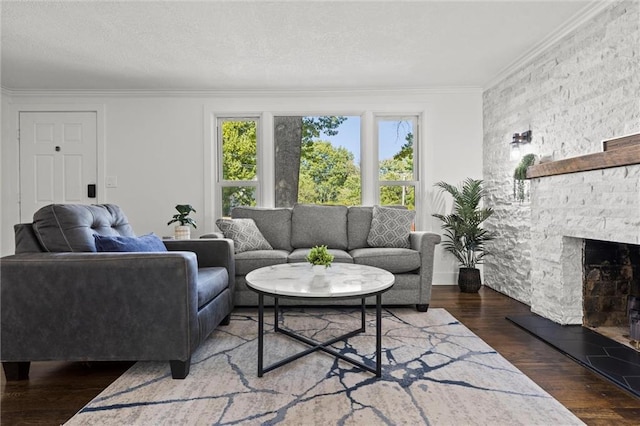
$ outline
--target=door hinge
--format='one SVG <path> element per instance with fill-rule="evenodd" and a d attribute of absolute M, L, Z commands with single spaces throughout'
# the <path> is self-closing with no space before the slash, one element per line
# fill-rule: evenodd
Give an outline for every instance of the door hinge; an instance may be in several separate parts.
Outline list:
<path fill-rule="evenodd" d="M 20 129 L 18 129 L 17 132 L 17 138 L 19 142 L 20 139 Z"/>

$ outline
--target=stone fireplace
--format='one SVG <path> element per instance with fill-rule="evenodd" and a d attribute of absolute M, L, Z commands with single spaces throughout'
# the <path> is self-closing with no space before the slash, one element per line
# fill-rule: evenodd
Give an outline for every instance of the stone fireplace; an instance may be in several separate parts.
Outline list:
<path fill-rule="evenodd" d="M 583 266 L 585 239 L 634 245 L 640 245 L 640 163 L 625 166 L 532 178 L 531 186 L 531 242 L 532 260 L 531 285 L 531 308 L 533 312 L 560 324 L 583 324 L 584 310 L 584 277 Z M 601 303 L 615 303 L 611 300 Z"/>

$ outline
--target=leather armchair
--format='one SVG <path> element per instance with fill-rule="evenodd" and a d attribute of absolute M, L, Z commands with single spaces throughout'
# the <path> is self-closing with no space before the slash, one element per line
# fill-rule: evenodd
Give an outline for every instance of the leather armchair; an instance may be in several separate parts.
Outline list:
<path fill-rule="evenodd" d="M 54 247 L 36 212 L 33 224 L 16 224 L 16 254 L 0 258 L 1 336 L 0 357 L 8 380 L 28 378 L 30 361 L 62 360 L 68 361 L 139 360 L 169 361 L 173 378 L 185 378 L 189 373 L 191 355 L 219 324 L 228 324 L 233 305 L 234 250 L 232 240 L 164 240 L 168 252 L 101 253 L 92 251 L 47 252 L 45 247 Z M 47 205 L 59 225 L 68 229 L 55 229 L 71 242 L 71 250 L 92 240 L 94 234 L 132 234 L 125 217 L 117 206 Z M 85 228 L 80 237 L 70 238 L 69 229 Z"/>

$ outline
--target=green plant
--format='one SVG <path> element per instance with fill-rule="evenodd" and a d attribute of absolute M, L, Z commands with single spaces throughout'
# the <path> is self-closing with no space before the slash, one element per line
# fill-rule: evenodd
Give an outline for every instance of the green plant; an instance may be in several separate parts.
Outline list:
<path fill-rule="evenodd" d="M 514 180 L 513 189 L 514 199 L 523 202 L 526 197 L 525 189 L 527 168 L 535 163 L 535 154 L 528 154 L 523 156 L 520 162 L 514 171 Z"/>
<path fill-rule="evenodd" d="M 307 261 L 313 265 L 323 265 L 326 267 L 330 266 L 334 258 L 334 256 L 329 253 L 327 248 L 324 244 L 320 246 L 315 246 L 311 248 L 309 253 L 306 258 Z"/>
<path fill-rule="evenodd" d="M 462 267 L 475 268 L 476 264 L 482 263 L 482 259 L 489 254 L 485 249 L 484 243 L 493 239 L 493 234 L 482 228 L 481 224 L 494 213 L 491 208 L 480 208 L 479 205 L 484 195 L 484 191 L 482 187 L 483 181 L 468 178 L 463 183 L 461 188 L 442 182 L 434 184 L 453 196 L 453 213 L 446 215 L 432 214 L 443 222 L 442 227 L 448 240 L 443 243 L 443 247 L 455 256 Z"/>
<path fill-rule="evenodd" d="M 166 224 L 169 225 L 173 223 L 178 222 L 183 226 L 190 225 L 197 229 L 196 223 L 193 219 L 188 216 L 191 212 L 197 212 L 191 205 L 187 204 L 181 205 L 180 204 L 175 207 L 178 213 L 173 215 L 172 219 Z"/>

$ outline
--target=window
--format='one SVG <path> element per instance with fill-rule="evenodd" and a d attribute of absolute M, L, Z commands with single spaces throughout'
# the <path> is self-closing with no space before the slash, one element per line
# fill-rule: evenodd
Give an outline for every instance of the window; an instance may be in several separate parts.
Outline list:
<path fill-rule="evenodd" d="M 222 216 L 230 216 L 232 208 L 236 206 L 256 206 L 259 201 L 257 197 L 259 184 L 257 170 L 258 118 L 219 118 L 217 122 L 219 163 L 218 192 L 219 202 L 222 207 Z"/>
<path fill-rule="evenodd" d="M 414 210 L 420 208 L 419 139 L 419 115 L 364 113 L 360 115 L 272 115 L 266 110 L 263 116 L 216 117 L 216 168 L 212 173 L 211 204 L 214 217 L 229 216 L 234 206 L 290 207 L 297 203 L 352 205 L 402 205 Z M 270 129 L 260 129 L 266 124 Z"/>
<path fill-rule="evenodd" d="M 360 138 L 360 116 L 275 116 L 274 122 L 275 166 L 275 201 L 277 207 L 289 207 L 296 203 L 306 203 L 352 205 L 361 205 Z"/>
<path fill-rule="evenodd" d="M 411 117 L 376 117 L 376 124 L 378 147 L 378 165 L 379 201 L 380 205 L 401 205 L 413 210 L 416 202 L 415 194 L 418 178 L 416 147 L 417 149 L 417 127 L 418 119 L 416 115 Z"/>

